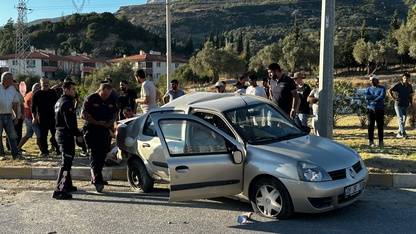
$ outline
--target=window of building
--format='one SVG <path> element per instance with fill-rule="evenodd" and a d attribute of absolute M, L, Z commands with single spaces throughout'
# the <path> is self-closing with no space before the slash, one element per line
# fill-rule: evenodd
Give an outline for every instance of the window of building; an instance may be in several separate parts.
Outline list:
<path fill-rule="evenodd" d="M 179 67 L 179 63 L 175 63 L 175 68 L 178 68 Z"/>
<path fill-rule="evenodd" d="M 157 62 L 156 65 L 156 67 L 161 67 L 161 63 L 159 62 Z"/>
<path fill-rule="evenodd" d="M 35 60 L 29 59 L 27 60 L 26 61 L 27 68 L 35 68 Z"/>
<path fill-rule="evenodd" d="M 17 66 L 18 64 L 18 62 L 15 58 L 13 61 L 12 59 L 12 64 L 13 66 Z"/>

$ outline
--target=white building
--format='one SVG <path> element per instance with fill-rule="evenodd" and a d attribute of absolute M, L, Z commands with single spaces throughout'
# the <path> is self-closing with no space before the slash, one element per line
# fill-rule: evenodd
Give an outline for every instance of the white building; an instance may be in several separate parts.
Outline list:
<path fill-rule="evenodd" d="M 161 55 L 161 52 L 151 51 L 148 54 L 143 51 L 140 51 L 140 54 L 131 56 L 126 56 L 122 58 L 113 59 L 108 61 L 109 63 L 114 64 L 118 64 L 124 60 L 130 61 L 133 67 L 133 70 L 136 70 L 140 68 L 144 70 L 148 76 L 150 76 L 155 83 L 159 77 L 163 74 L 167 74 L 167 60 L 165 55 Z M 179 67 L 184 65 L 188 63 L 188 60 L 176 58 L 172 58 L 171 68 L 173 72 Z"/>
<path fill-rule="evenodd" d="M 53 50 L 37 50 L 33 49 L 24 55 L 26 58 L 26 63 L 25 68 L 27 72 L 34 75 L 38 75 L 41 77 L 48 77 L 52 79 L 55 77 L 58 72 L 64 72 L 70 75 L 77 75 L 82 79 L 94 69 L 97 68 L 102 68 L 107 65 L 106 62 L 93 59 L 87 56 L 74 53 L 68 56 L 64 56 L 56 55 Z M 19 71 L 18 62 L 15 54 L 9 54 L 11 55 L 0 56 L 0 64 L 1 72 L 9 71 L 13 74 L 17 74 Z"/>

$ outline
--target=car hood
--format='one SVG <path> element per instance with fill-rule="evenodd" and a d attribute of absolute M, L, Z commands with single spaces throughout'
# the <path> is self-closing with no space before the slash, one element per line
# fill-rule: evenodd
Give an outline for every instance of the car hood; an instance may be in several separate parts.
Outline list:
<path fill-rule="evenodd" d="M 253 147 L 257 150 L 264 151 L 265 155 L 274 155 L 280 157 L 290 158 L 294 160 L 311 162 L 321 167 L 327 171 L 332 171 L 341 169 L 352 166 L 359 160 L 359 156 L 357 152 L 346 146 L 326 138 L 313 135 L 308 135 L 296 138 L 273 143 L 265 145 L 252 145 L 248 148 Z"/>

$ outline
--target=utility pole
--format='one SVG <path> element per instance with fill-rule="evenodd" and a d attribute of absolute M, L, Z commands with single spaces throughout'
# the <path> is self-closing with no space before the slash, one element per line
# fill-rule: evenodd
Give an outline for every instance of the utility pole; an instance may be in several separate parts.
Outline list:
<path fill-rule="evenodd" d="M 171 54 L 171 28 L 170 9 L 170 0 L 166 0 L 166 56 L 167 76 L 167 90 L 171 89 L 170 88 L 171 77 L 172 73 L 171 60 L 172 55 Z"/>
<path fill-rule="evenodd" d="M 335 16 L 335 0 L 323 0 L 322 4 L 320 50 L 319 80 L 319 99 L 318 120 L 317 135 L 332 139 L 333 137 L 333 78 L 334 56 L 334 38 Z"/>
<path fill-rule="evenodd" d="M 26 73 L 27 59 L 29 55 L 29 51 L 30 45 L 28 32 L 27 27 L 27 12 L 31 13 L 33 9 L 29 9 L 25 6 L 28 0 L 19 0 L 18 6 L 14 8 L 18 9 L 18 17 L 16 26 L 17 26 L 16 34 L 16 38 L 15 57 L 17 65 L 17 72 L 11 72 L 13 73 L 22 74 Z"/>

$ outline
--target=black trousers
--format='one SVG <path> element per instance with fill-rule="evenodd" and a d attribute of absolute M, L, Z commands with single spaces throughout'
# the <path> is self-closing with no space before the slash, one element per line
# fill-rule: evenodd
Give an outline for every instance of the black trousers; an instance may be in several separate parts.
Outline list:
<path fill-rule="evenodd" d="M 109 147 L 110 133 L 108 128 L 97 126 L 89 126 L 86 128 L 85 137 L 86 144 L 90 152 L 90 162 L 92 179 L 93 183 L 99 183 L 103 182 L 102 170 L 104 166 L 105 162 L 106 155 L 108 151 Z"/>
<path fill-rule="evenodd" d="M 16 140 L 17 144 L 17 146 L 22 138 L 22 137 L 23 120 L 22 119 L 18 119 L 18 123 L 15 125 L 14 126 L 15 131 L 17 136 Z M 11 149 L 9 140 L 8 136 L 6 136 L 7 140 L 7 148 L 10 150 Z"/>
<path fill-rule="evenodd" d="M 367 116 L 369 121 L 368 130 L 368 137 L 370 142 L 373 142 L 374 140 L 374 130 L 375 124 L 376 122 L 377 126 L 379 142 L 383 142 L 384 134 L 384 110 L 371 110 L 367 109 Z"/>
<path fill-rule="evenodd" d="M 64 131 L 57 131 L 55 135 L 56 141 L 58 143 L 62 158 L 62 162 L 60 170 L 58 176 L 55 191 L 63 191 L 64 188 L 73 186 L 71 175 L 71 169 L 73 160 L 75 153 L 75 147 L 74 136 L 69 133 L 65 133 Z"/>
<path fill-rule="evenodd" d="M 49 154 L 48 145 L 48 134 L 49 130 L 51 134 L 50 142 L 51 140 L 51 145 L 55 147 L 57 149 L 57 153 L 60 154 L 59 147 L 56 141 L 55 136 L 55 131 L 56 133 L 55 126 L 55 118 L 53 117 L 39 116 L 39 122 L 40 138 L 40 142 L 43 154 Z"/>

